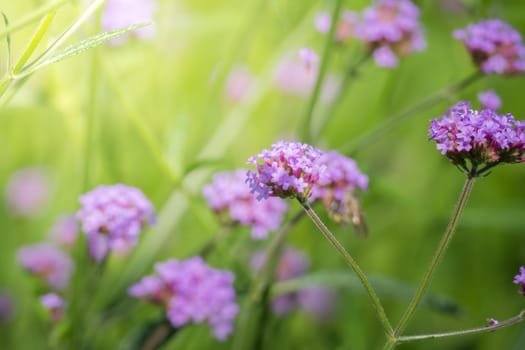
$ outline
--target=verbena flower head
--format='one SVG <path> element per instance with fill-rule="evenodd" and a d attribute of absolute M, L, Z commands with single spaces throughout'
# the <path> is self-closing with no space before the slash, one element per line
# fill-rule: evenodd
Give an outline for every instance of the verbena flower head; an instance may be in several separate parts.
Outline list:
<path fill-rule="evenodd" d="M 318 31 L 323 34 L 325 34 L 329 32 L 331 24 L 331 16 L 329 13 L 325 12 L 320 12 L 315 16 L 314 21 L 314 25 L 317 30 Z"/>
<path fill-rule="evenodd" d="M 430 139 L 436 142 L 438 150 L 471 177 L 479 176 L 494 166 L 500 163 L 514 163 L 524 161 L 523 156 L 525 152 L 525 122 L 517 120 L 510 114 L 501 115 L 490 109 L 484 109 L 479 111 L 471 109 L 470 102 L 460 102 L 454 106 L 444 115 L 437 118 L 432 121 L 429 129 Z"/>
<path fill-rule="evenodd" d="M 152 22 L 157 8 L 157 4 L 156 0 L 107 0 L 105 9 L 102 15 L 102 28 L 107 31 L 121 29 L 136 24 Z M 116 45 L 124 43 L 130 36 L 135 36 L 141 39 L 148 39 L 154 36 L 155 32 L 155 27 L 151 24 L 127 33 L 109 42 L 111 44 Z"/>
<path fill-rule="evenodd" d="M 81 207 L 75 217 L 81 222 L 83 231 L 88 237 L 90 253 L 96 262 L 101 262 L 111 250 L 121 254 L 126 254 L 136 245 L 140 232 L 145 225 L 154 223 L 155 219 L 153 206 L 139 189 L 121 184 L 107 186 L 100 186 L 80 197 Z"/>
<path fill-rule="evenodd" d="M 488 19 L 469 25 L 465 28 L 454 31 L 452 36 L 462 41 L 464 45 L 470 53 L 475 64 L 486 74 L 495 73 L 509 75 L 525 72 L 525 47 L 523 46 L 521 34 L 507 23 L 499 19 Z"/>
<path fill-rule="evenodd" d="M 78 234 L 78 223 L 74 215 L 63 215 L 58 218 L 49 232 L 50 239 L 58 245 L 65 248 L 71 248 L 75 244 Z"/>
<path fill-rule="evenodd" d="M 20 217 L 31 218 L 40 214 L 45 208 L 49 201 L 51 194 L 51 183 L 47 172 L 43 169 L 36 167 L 30 167 L 19 170 L 12 174 L 7 183 L 5 195 L 7 210 L 12 214 Z"/>
<path fill-rule="evenodd" d="M 273 312 L 281 316 L 288 314 L 298 307 L 312 314 L 319 319 L 325 318 L 330 312 L 332 303 L 324 298 L 332 298 L 331 291 L 325 288 L 316 286 L 311 286 L 295 292 L 286 293 L 273 298 L 271 302 Z M 307 256 L 303 253 L 297 250 L 287 247 L 279 258 L 276 269 L 276 281 L 284 281 L 302 276 L 308 271 L 309 265 Z M 251 258 L 250 265 L 254 271 L 258 271 L 262 269 L 266 261 L 266 251 L 256 251 Z"/>
<path fill-rule="evenodd" d="M 383 67 L 391 68 L 398 66 L 398 58 L 414 52 L 422 51 L 426 45 L 420 25 L 419 20 L 420 13 L 419 8 L 409 0 L 379 0 L 372 6 L 364 10 L 362 14 L 362 18 L 357 25 L 354 31 L 354 36 L 368 45 L 369 49 L 373 54 L 376 64 Z"/>
<path fill-rule="evenodd" d="M 355 161 L 335 151 L 331 151 L 326 153 L 318 159 L 318 163 L 326 166 L 326 171 L 320 176 L 319 180 L 312 190 L 311 201 L 318 200 L 323 203 L 331 218 L 337 222 L 346 223 L 352 222 L 356 228 L 358 233 L 366 234 L 366 229 L 360 213 L 360 208 L 358 198 L 354 195 L 357 190 L 366 191 L 368 187 L 368 177 L 360 171 Z"/>
<path fill-rule="evenodd" d="M 519 294 L 525 295 L 525 267 L 521 266 L 519 270 L 520 270 L 520 273 L 515 276 L 513 282 L 515 284 L 521 285 L 520 286 Z"/>
<path fill-rule="evenodd" d="M 251 193 L 257 193 L 257 200 L 265 199 L 271 196 L 275 196 L 283 198 L 292 197 L 296 197 L 301 200 L 305 200 L 309 197 L 313 187 L 318 181 L 320 176 L 325 170 L 325 166 L 321 165 L 317 163 L 318 158 L 323 154 L 320 150 L 309 145 L 296 142 L 291 142 L 281 141 L 272 145 L 271 149 L 249 158 L 248 163 L 256 166 L 257 171 L 248 171 L 247 176 L 247 181 L 251 189 Z"/>
<path fill-rule="evenodd" d="M 232 333 L 234 320 L 239 310 L 235 300 L 235 291 L 233 287 L 234 275 L 230 272 L 209 267 L 200 257 L 194 257 L 183 261 L 169 260 L 155 265 L 156 275 L 144 277 L 141 281 L 130 287 L 128 291 L 129 295 L 162 305 L 166 308 L 166 315 L 173 327 L 178 328 L 190 323 L 198 324 L 206 322 L 210 325 L 216 338 L 223 341 Z"/>
<path fill-rule="evenodd" d="M 501 99 L 494 90 L 486 90 L 488 91 L 480 92 L 478 95 L 478 99 L 482 105 L 482 109 L 492 109 L 492 110 L 496 111 L 500 108 L 502 104 Z"/>
<path fill-rule="evenodd" d="M 226 81 L 224 93 L 227 100 L 232 103 L 236 103 L 243 102 L 247 97 L 255 82 L 255 78 L 247 67 L 239 65 L 233 68 L 231 72 L 230 72 Z"/>
<path fill-rule="evenodd" d="M 203 193 L 212 209 L 225 221 L 252 227 L 252 237 L 255 239 L 263 239 L 267 237 L 269 231 L 278 229 L 288 206 L 286 202 L 279 198 L 268 198 L 262 201 L 257 201 L 246 182 L 246 170 L 238 170 L 231 172 L 224 172 L 213 175 L 213 184 L 203 186 Z"/>
<path fill-rule="evenodd" d="M 49 293 L 44 295 L 40 296 L 40 303 L 49 311 L 51 318 L 54 322 L 58 322 L 62 319 L 63 313 L 65 307 L 65 303 L 62 297 L 55 293 Z"/>
<path fill-rule="evenodd" d="M 68 285 L 70 277 L 74 269 L 74 263 L 71 257 L 54 246 L 48 243 L 41 243 L 22 247 L 18 252 L 17 257 L 20 265 L 34 275 L 40 278 L 52 288 L 59 290 L 65 289 Z"/>
<path fill-rule="evenodd" d="M 284 57 L 278 64 L 276 68 L 274 81 L 277 87 L 283 92 L 287 94 L 302 97 L 310 96 L 316 82 L 319 70 L 319 63 L 314 52 L 304 51 L 300 51 L 298 55 Z M 327 73 L 323 82 L 320 94 L 320 102 L 325 103 L 329 103 L 333 101 L 338 94 L 341 82 L 340 76 L 331 73 Z"/>

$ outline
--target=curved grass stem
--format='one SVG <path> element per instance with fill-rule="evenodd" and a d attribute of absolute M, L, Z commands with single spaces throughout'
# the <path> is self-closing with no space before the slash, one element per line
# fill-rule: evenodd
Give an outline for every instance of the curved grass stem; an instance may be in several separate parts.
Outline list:
<path fill-rule="evenodd" d="M 371 301 L 378 318 L 385 332 L 389 338 L 393 335 L 393 330 L 378 296 L 359 265 L 324 224 L 306 201 L 297 198 L 307 214 L 325 237 L 339 253 L 345 261 L 353 270 L 366 290 L 367 294 Z"/>
<path fill-rule="evenodd" d="M 350 154 L 376 140 L 385 134 L 403 120 L 409 118 L 417 113 L 433 106 L 450 96 L 462 90 L 477 80 L 485 76 L 481 71 L 477 71 L 460 81 L 430 96 L 390 117 L 378 126 L 368 132 L 348 143 L 340 147 L 341 151 L 346 154 Z"/>
<path fill-rule="evenodd" d="M 321 89 L 328 66 L 330 55 L 335 41 L 333 40 L 337 21 L 333 20 L 331 24 L 330 29 L 327 35 L 322 55 L 320 68 L 317 77 L 315 85 L 309 100 L 305 115 L 300 126 L 302 128 L 301 133 L 305 142 L 310 143 L 312 139 L 312 121 L 315 108 Z M 343 2 L 342 0 L 336 0 L 336 3 L 332 12 L 331 18 L 336 19 L 338 18 L 342 8 Z"/>

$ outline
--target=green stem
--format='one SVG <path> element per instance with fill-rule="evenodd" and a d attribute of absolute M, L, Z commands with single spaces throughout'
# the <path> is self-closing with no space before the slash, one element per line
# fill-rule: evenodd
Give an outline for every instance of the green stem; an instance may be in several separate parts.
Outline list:
<path fill-rule="evenodd" d="M 367 278 L 365 274 L 357 263 L 353 258 L 324 224 L 306 201 L 302 200 L 298 198 L 298 200 L 303 207 L 307 214 L 312 220 L 324 236 L 328 240 L 344 259 L 347 264 L 353 269 L 367 293 L 371 301 L 378 318 L 382 325 L 385 332 L 389 338 L 393 335 L 393 330 L 379 298 Z"/>
<path fill-rule="evenodd" d="M 232 349 L 236 350 L 253 349 L 258 343 L 261 344 L 261 340 L 263 329 L 261 323 L 266 316 L 265 311 L 267 300 L 270 294 L 269 290 L 273 279 L 280 254 L 287 236 L 292 227 L 296 225 L 305 213 L 301 210 L 279 231 L 271 242 L 265 255 L 265 260 L 263 265 L 256 275 L 252 288 L 240 315 L 239 316 L 241 328 L 236 332 L 237 336 L 234 339 Z"/>
<path fill-rule="evenodd" d="M 58 0 L 45 5 L 31 13 L 26 16 L 20 20 L 15 22 L 3 31 L 0 31 L 0 39 L 12 33 L 21 29 L 31 23 L 37 20 L 43 16 L 57 9 L 71 0 Z"/>
<path fill-rule="evenodd" d="M 91 62 L 91 68 L 89 86 L 89 93 L 87 103 L 86 124 L 86 128 L 84 150 L 85 154 L 83 174 L 81 187 L 82 193 L 86 192 L 89 188 L 90 183 L 89 178 L 91 167 L 91 162 L 93 150 L 93 140 L 95 116 L 95 111 L 97 84 L 97 72 L 98 74 L 96 52 L 93 52 L 93 56 Z"/>
<path fill-rule="evenodd" d="M 453 236 L 459 219 L 467 201 L 475 180 L 475 178 L 468 176 L 466 180 L 459 198 L 449 223 L 445 231 L 436 251 L 424 276 L 422 282 L 398 324 L 393 334 L 395 340 L 403 332 L 419 304 L 430 284 L 433 275 L 441 259 Z"/>
<path fill-rule="evenodd" d="M 440 333 L 420 335 L 402 336 L 398 338 L 398 343 L 405 342 L 415 341 L 419 340 L 440 338 L 453 336 L 457 336 L 490 332 L 492 332 L 498 329 L 503 328 L 522 322 L 525 318 L 525 310 L 522 310 L 519 314 L 513 317 L 503 321 L 499 321 L 497 324 L 484 326 L 461 330 Z"/>
<path fill-rule="evenodd" d="M 334 101 L 331 105 L 329 110 L 326 114 L 324 118 L 321 120 L 316 134 L 313 138 L 315 141 L 320 136 L 331 119 L 335 114 L 339 106 L 342 101 L 344 96 L 353 80 L 359 73 L 359 71 L 363 65 L 370 57 L 370 53 L 366 53 L 356 62 L 349 65 L 349 69 L 347 71 L 342 82 L 337 95 Z"/>
<path fill-rule="evenodd" d="M 462 90 L 477 80 L 485 76 L 481 71 L 477 71 L 460 81 L 442 90 L 437 93 L 426 98 L 404 110 L 394 115 L 387 119 L 377 127 L 348 143 L 340 148 L 344 154 L 349 154 L 354 152 L 358 149 L 361 148 L 378 139 L 385 134 L 401 121 L 417 113 L 433 106 L 450 96 Z"/>
<path fill-rule="evenodd" d="M 328 66 L 330 54 L 334 43 L 334 37 L 337 20 L 339 16 L 342 8 L 343 0 L 336 0 L 336 3 L 332 12 L 332 21 L 330 29 L 325 42 L 321 63 L 315 85 L 309 100 L 308 106 L 302 122 L 302 135 L 305 142 L 309 143 L 312 140 L 311 129 L 312 120 L 315 107 Z"/>

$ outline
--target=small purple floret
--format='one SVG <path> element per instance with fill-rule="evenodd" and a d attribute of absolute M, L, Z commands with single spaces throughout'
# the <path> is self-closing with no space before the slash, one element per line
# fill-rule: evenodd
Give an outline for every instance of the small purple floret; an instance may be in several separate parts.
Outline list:
<path fill-rule="evenodd" d="M 146 276 L 140 281 L 129 288 L 128 294 L 166 307 L 166 315 L 173 327 L 178 328 L 190 323 L 200 323 L 207 322 L 212 329 L 215 337 L 220 340 L 225 340 L 233 331 L 233 323 L 239 309 L 235 299 L 235 291 L 233 287 L 234 275 L 230 272 L 211 268 L 199 257 L 194 257 L 186 260 L 178 261 L 173 259 L 155 265 L 156 275 Z"/>
<path fill-rule="evenodd" d="M 465 28 L 454 31 L 453 36 L 457 39 L 462 41 L 464 45 L 470 53 L 475 64 L 486 74 L 494 73 L 499 74 L 510 75 L 525 72 L 525 47 L 522 42 L 522 38 L 520 33 L 507 23 L 498 19 L 487 19 L 470 25 Z"/>
<path fill-rule="evenodd" d="M 482 105 L 482 109 L 490 109 L 496 111 L 500 108 L 502 104 L 501 99 L 494 90 L 486 90 L 488 91 L 480 92 L 478 95 L 478 99 Z"/>
<path fill-rule="evenodd" d="M 100 186 L 80 197 L 81 207 L 75 217 L 81 222 L 83 231 L 87 236 L 89 243 L 90 253 L 96 262 L 101 262 L 111 250 L 121 254 L 127 254 L 136 244 L 141 231 L 144 226 L 155 222 L 154 207 L 139 189 L 121 184 L 107 186 Z"/>
<path fill-rule="evenodd" d="M 525 267 L 521 266 L 520 269 L 520 273 L 514 277 L 513 283 L 516 284 L 520 285 L 520 288 L 519 293 L 523 295 L 525 295 Z"/>
<path fill-rule="evenodd" d="M 296 142 L 289 142 L 281 141 L 272 145 L 272 149 L 266 150 L 259 154 L 250 158 L 247 163 L 257 166 L 257 171 L 248 171 L 246 180 L 250 187 L 252 193 L 257 193 L 257 200 L 265 199 L 271 196 L 275 196 L 283 198 L 293 197 L 297 197 L 302 200 L 307 199 L 310 195 L 312 188 L 319 179 L 320 175 L 325 171 L 325 166 L 316 163 L 317 159 L 323 154 L 320 150 L 309 145 Z"/>
<path fill-rule="evenodd" d="M 224 172 L 213 175 L 213 184 L 203 186 L 203 193 L 212 209 L 222 218 L 226 221 L 252 227 L 252 237 L 255 239 L 263 239 L 267 237 L 269 231 L 278 229 L 285 214 L 288 208 L 287 203 L 281 199 L 272 197 L 262 201 L 257 201 L 246 182 L 246 170 L 238 170 L 231 172 Z"/>

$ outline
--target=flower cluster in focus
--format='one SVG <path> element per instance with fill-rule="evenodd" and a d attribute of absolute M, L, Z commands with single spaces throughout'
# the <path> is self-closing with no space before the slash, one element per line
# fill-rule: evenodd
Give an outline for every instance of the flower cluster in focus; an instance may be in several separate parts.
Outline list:
<path fill-rule="evenodd" d="M 333 310 L 333 298 L 332 291 L 324 287 L 318 286 L 310 286 L 295 292 L 290 292 L 274 297 L 271 302 L 274 313 L 281 316 L 285 315 L 291 312 L 296 308 L 302 309 L 310 313 L 318 319 L 323 319 L 330 315 Z M 307 256 L 299 251 L 290 248 L 286 248 L 280 257 L 276 269 L 276 280 L 280 282 L 292 279 L 304 275 L 307 271 L 309 266 Z M 259 271 L 264 265 L 266 258 L 266 253 L 263 251 L 257 251 L 252 256 L 250 264 L 254 271 Z"/>
<path fill-rule="evenodd" d="M 525 71 L 525 47 L 523 46 L 521 34 L 506 22 L 498 19 L 488 19 L 468 26 L 464 29 L 454 31 L 453 36 L 457 39 L 461 40 L 470 53 L 475 64 L 486 74 L 494 73 L 510 75 Z"/>
<path fill-rule="evenodd" d="M 101 262 L 111 250 L 121 254 L 126 254 L 136 245 L 140 232 L 145 225 L 155 222 L 154 207 L 139 189 L 120 184 L 110 186 L 100 186 L 80 197 L 81 208 L 76 215 L 77 219 L 82 223 L 82 230 L 87 236 L 91 255 L 96 262 Z"/>
<path fill-rule="evenodd" d="M 283 198 L 294 197 L 304 200 L 310 196 L 313 187 L 327 167 L 317 163 L 323 152 L 309 145 L 296 142 L 289 142 L 281 141 L 272 145 L 271 149 L 249 158 L 248 163 L 256 166 L 257 171 L 248 171 L 247 176 L 247 181 L 251 189 L 252 193 L 257 193 L 257 199 L 265 199 L 271 196 L 275 196 Z"/>
<path fill-rule="evenodd" d="M 199 257 L 194 257 L 183 261 L 169 260 L 155 265 L 156 275 L 144 276 L 142 280 L 130 287 L 128 292 L 131 296 L 144 299 L 153 303 L 163 305 L 166 309 L 166 317 L 176 329 L 192 322 L 198 324 L 205 321 L 210 325 L 216 338 L 224 341 L 233 330 L 233 323 L 239 309 L 235 301 L 235 292 L 233 285 L 234 275 L 230 272 L 211 268 Z"/>
<path fill-rule="evenodd" d="M 444 115 L 437 118 L 432 121 L 429 129 L 430 139 L 436 142 L 438 150 L 455 164 L 471 176 L 478 176 L 490 168 L 500 163 L 509 163 L 522 162 L 525 151 L 525 122 L 517 120 L 510 114 L 501 115 L 490 109 L 484 109 L 479 111 L 471 109 L 470 102 L 460 102 L 454 106 Z M 470 162 L 470 169 L 466 161 Z"/>
<path fill-rule="evenodd" d="M 375 61 L 377 65 L 390 68 L 398 65 L 399 57 L 405 56 L 411 53 L 422 51 L 426 45 L 419 22 L 420 9 L 409 0 L 381 0 L 363 11 L 361 20 L 356 27 L 354 35 L 360 40 L 366 43 L 373 55 Z"/>
<path fill-rule="evenodd" d="M 203 193 L 209 204 L 217 214 L 227 222 L 232 222 L 252 227 L 252 237 L 255 239 L 263 239 L 267 237 L 269 231 L 278 229 L 281 223 L 283 216 L 289 207 L 286 202 L 279 198 L 269 198 L 263 201 L 258 201 L 250 191 L 249 187 L 246 183 L 246 170 L 238 170 L 231 172 L 223 172 L 214 175 L 212 184 L 207 185 L 203 187 Z"/>

